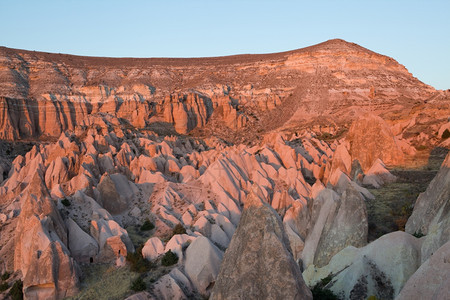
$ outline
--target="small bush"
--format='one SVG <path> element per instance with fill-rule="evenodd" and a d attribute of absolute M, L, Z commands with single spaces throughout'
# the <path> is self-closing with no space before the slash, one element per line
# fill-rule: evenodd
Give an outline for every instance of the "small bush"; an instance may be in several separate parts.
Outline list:
<path fill-rule="evenodd" d="M 442 135 L 442 139 L 444 139 L 444 140 L 450 137 L 450 132 L 447 128 L 443 133 Z"/>
<path fill-rule="evenodd" d="M 154 224 L 147 218 L 140 228 L 141 231 L 147 231 L 151 230 L 155 228 Z"/>
<path fill-rule="evenodd" d="M 131 286 L 131 290 L 138 292 L 138 291 L 142 291 L 146 290 L 146 285 L 142 278 L 139 276 L 137 279 L 132 282 Z"/>
<path fill-rule="evenodd" d="M 321 280 L 321 284 L 322 286 L 326 286 L 330 281 L 331 283 L 332 278 L 332 274 L 331 274 L 326 277 L 322 279 Z"/>
<path fill-rule="evenodd" d="M 427 149 L 428 149 L 426 145 L 419 145 L 415 146 L 416 150 L 419 151 L 423 151 Z"/>
<path fill-rule="evenodd" d="M 419 238 L 423 237 L 424 235 L 420 229 L 418 230 L 420 231 L 413 233 L 413 235 L 414 237 Z"/>
<path fill-rule="evenodd" d="M 9 287 L 8 283 L 4 282 L 6 283 L 1 283 L 0 286 L 0 292 L 6 291 Z"/>
<path fill-rule="evenodd" d="M 15 300 L 22 300 L 23 298 L 23 283 L 21 280 L 17 280 L 13 285 L 9 293 L 12 299 Z"/>
<path fill-rule="evenodd" d="M 170 250 L 167 252 L 166 252 L 161 261 L 162 265 L 165 266 L 170 266 L 176 264 L 178 261 L 178 257 L 176 253 L 174 253 Z"/>
<path fill-rule="evenodd" d="M 331 291 L 322 287 L 323 286 L 317 285 L 313 287 L 313 289 L 311 290 L 313 297 L 313 299 L 330 300 L 338 300 L 339 298 Z"/>
<path fill-rule="evenodd" d="M 8 279 L 10 277 L 10 273 L 9 272 L 5 272 L 5 273 L 1 275 L 1 280 L 3 280 L 3 281 Z"/>
<path fill-rule="evenodd" d="M 311 291 L 313 295 L 313 299 L 317 299 L 332 300 L 339 299 L 333 292 L 325 288 L 326 285 L 331 282 L 333 276 L 331 273 L 330 275 L 324 278 L 318 283 L 315 285 Z"/>
<path fill-rule="evenodd" d="M 133 253 L 129 252 L 127 254 L 126 259 L 130 264 L 130 270 L 134 272 L 143 273 L 147 272 L 152 269 L 153 265 L 153 264 L 142 256 L 142 247 L 143 249 L 142 245 L 141 247 L 137 249 L 137 251 Z"/>
<path fill-rule="evenodd" d="M 186 230 L 180 223 L 176 225 L 173 230 L 173 235 L 180 234 L 186 234 Z"/>
<path fill-rule="evenodd" d="M 70 201 L 66 198 L 65 197 L 62 201 L 61 199 L 61 203 L 65 206 L 67 207 L 71 205 Z"/>

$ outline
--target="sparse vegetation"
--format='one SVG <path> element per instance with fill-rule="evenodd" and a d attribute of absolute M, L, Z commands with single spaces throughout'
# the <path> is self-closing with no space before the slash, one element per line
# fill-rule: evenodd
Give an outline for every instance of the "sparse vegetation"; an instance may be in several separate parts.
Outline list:
<path fill-rule="evenodd" d="M 417 149 L 415 150 L 419 151 L 423 151 L 428 149 L 426 145 L 418 145 L 414 147 Z"/>
<path fill-rule="evenodd" d="M 131 288 L 131 290 L 138 292 L 138 291 L 142 291 L 146 290 L 146 285 L 141 276 L 138 277 L 138 278 L 133 281 L 130 288 Z"/>
<path fill-rule="evenodd" d="M 417 238 L 421 238 L 421 237 L 425 236 L 420 229 L 418 232 L 413 233 L 413 236 Z"/>
<path fill-rule="evenodd" d="M 129 267 L 117 268 L 113 265 L 105 264 L 90 264 L 86 265 L 82 265 L 82 271 L 84 275 L 82 280 L 80 293 L 73 297 L 67 299 L 74 300 L 90 299 L 103 300 L 108 300 L 115 299 L 113 300 L 125 299 L 130 293 L 130 287 L 132 283 L 139 275 L 130 271 Z"/>
<path fill-rule="evenodd" d="M 143 246 L 141 246 L 133 253 L 128 252 L 126 258 L 130 265 L 130 270 L 134 272 L 140 273 L 144 273 L 147 272 L 153 268 L 154 266 L 153 264 L 142 256 L 142 250 Z"/>
<path fill-rule="evenodd" d="M 317 136 L 317 139 L 322 140 L 329 140 L 333 139 L 334 136 L 331 134 L 327 132 L 325 132 Z"/>
<path fill-rule="evenodd" d="M 311 291 L 313 295 L 313 299 L 334 300 L 340 299 L 332 292 L 324 287 L 332 280 L 332 274 L 331 274 L 324 278 L 311 289 Z"/>
<path fill-rule="evenodd" d="M 161 261 L 162 265 L 165 266 L 170 266 L 176 264 L 178 261 L 178 257 L 176 253 L 173 253 L 170 249 L 169 251 L 165 253 Z"/>
<path fill-rule="evenodd" d="M 71 203 L 67 198 L 63 198 L 65 199 L 61 200 L 61 203 L 65 206 L 67 207 L 71 205 Z"/>
<path fill-rule="evenodd" d="M 155 228 L 154 224 L 147 218 L 140 228 L 141 231 L 149 231 Z"/>
<path fill-rule="evenodd" d="M 369 242 L 387 233 L 399 230 L 404 230 L 406 222 L 412 212 L 414 204 L 419 194 L 425 190 L 428 182 L 420 183 L 397 182 L 395 183 L 388 184 L 379 189 L 368 189 L 377 199 L 367 201 L 368 220 L 369 230 Z"/>
<path fill-rule="evenodd" d="M 144 231 L 140 230 L 141 225 L 136 225 L 138 226 L 129 226 L 124 229 L 126 229 L 131 240 L 136 249 L 137 248 L 141 245 L 146 243 L 145 242 L 152 236 L 152 231 Z"/>
<path fill-rule="evenodd" d="M 23 298 L 23 282 L 20 280 L 16 280 L 18 281 L 15 281 L 9 292 L 9 294 L 13 300 L 22 300 Z"/>
<path fill-rule="evenodd" d="M 6 272 L 1 275 L 1 280 L 3 281 L 9 279 L 10 275 L 10 273 L 8 272 Z"/>
<path fill-rule="evenodd" d="M 186 230 L 180 223 L 176 225 L 173 230 L 173 235 L 180 234 L 186 234 Z"/>
<path fill-rule="evenodd" d="M 331 283 L 332 278 L 332 274 L 331 274 L 326 277 L 322 279 L 321 280 L 321 284 L 322 286 L 326 286 L 330 281 Z"/>
<path fill-rule="evenodd" d="M 0 285 L 0 292 L 6 291 L 9 287 L 9 284 L 6 282 L 2 283 Z"/>

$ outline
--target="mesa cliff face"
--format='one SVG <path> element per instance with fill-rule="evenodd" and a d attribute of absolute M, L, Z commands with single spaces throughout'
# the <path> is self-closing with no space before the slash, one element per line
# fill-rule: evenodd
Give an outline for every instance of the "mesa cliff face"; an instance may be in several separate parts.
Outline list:
<path fill-rule="evenodd" d="M 46 53 L 0 48 L 0 138 L 8 140 L 50 137 L 56 138 L 64 131 L 89 126 L 85 121 L 88 114 L 107 113 L 126 120 L 134 127 L 152 129 L 162 124 L 173 125 L 172 130 L 184 134 L 205 126 L 213 119 L 233 131 L 250 123 L 252 130 L 259 128 L 265 131 L 279 127 L 290 120 L 297 125 L 299 119 L 310 120 L 319 116 L 327 115 L 329 120 L 324 125 L 349 122 L 348 109 L 361 108 L 372 111 L 387 111 L 394 105 L 409 107 L 422 103 L 434 94 L 435 90 L 416 79 L 401 65 L 391 58 L 377 54 L 357 45 L 340 40 L 331 40 L 315 46 L 283 53 L 209 58 L 176 59 L 98 58 Z"/>

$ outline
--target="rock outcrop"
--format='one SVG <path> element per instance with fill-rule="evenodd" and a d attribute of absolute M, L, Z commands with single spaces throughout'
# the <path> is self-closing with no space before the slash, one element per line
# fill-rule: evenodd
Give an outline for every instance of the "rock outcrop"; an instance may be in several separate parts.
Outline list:
<path fill-rule="evenodd" d="M 450 154 L 447 155 L 437 175 L 431 182 L 424 193 L 420 194 L 414 206 L 412 214 L 408 220 L 405 227 L 405 231 L 412 234 L 419 233 L 426 235 L 430 233 L 433 229 L 433 227 L 442 222 L 447 223 L 450 218 Z M 444 236 L 450 237 L 450 228 L 447 228 L 447 232 Z"/>
<path fill-rule="evenodd" d="M 330 275 L 332 279 L 325 287 L 344 299 L 366 299 L 370 296 L 375 296 L 380 299 L 394 299 L 398 294 L 406 282 L 417 269 L 420 265 L 420 242 L 412 236 L 406 233 L 400 231 L 387 234 L 366 246 L 359 249 L 352 247 L 347 248 L 336 254 L 332 259 L 328 265 L 318 269 L 311 266 L 303 273 L 306 282 L 311 286 L 315 285 L 318 281 Z"/>
<path fill-rule="evenodd" d="M 311 293 L 303 281 L 299 266 L 293 259 L 288 240 L 281 220 L 276 212 L 266 204 L 261 203 L 254 195 L 250 195 L 243 213 L 238 227 L 225 254 L 220 271 L 213 289 L 211 299 L 312 299 Z"/>
<path fill-rule="evenodd" d="M 381 159 L 386 165 L 398 165 L 403 164 L 405 157 L 390 128 L 384 120 L 380 117 L 367 112 L 356 119 L 350 128 L 347 137 L 350 144 L 350 152 L 352 160 L 358 160 L 362 168 L 365 173 L 371 168 L 377 159 Z"/>
<path fill-rule="evenodd" d="M 59 299 L 77 294 L 78 288 L 78 282 L 79 272 L 77 264 L 71 257 L 67 246 L 68 240 L 66 227 L 58 211 L 55 207 L 47 192 L 42 175 L 38 170 L 34 175 L 25 191 L 26 195 L 23 200 L 19 220 L 16 227 L 14 259 L 14 269 L 22 272 L 23 277 L 24 295 L 26 299 Z"/>
<path fill-rule="evenodd" d="M 389 172 L 383 162 L 379 159 L 376 159 L 371 168 L 367 171 L 363 179 L 362 184 L 366 185 L 370 185 L 374 187 L 375 188 L 379 188 L 383 185 L 387 183 L 391 183 L 395 181 L 396 177 Z"/>
<path fill-rule="evenodd" d="M 209 296 L 211 289 L 214 285 L 217 276 L 219 272 L 219 268 L 223 258 L 223 254 L 217 247 L 212 244 L 210 240 L 205 237 L 198 237 L 189 246 L 186 251 L 185 272 L 195 288 L 201 295 Z"/>
<path fill-rule="evenodd" d="M 444 299 L 450 295 L 450 242 L 448 242 L 441 247 L 427 260 L 419 268 L 409 279 L 404 286 L 397 298 L 397 300 L 410 299 Z"/>
<path fill-rule="evenodd" d="M 341 196 L 332 190 L 328 189 L 322 190 L 314 199 L 312 205 L 312 211 L 309 225 L 309 233 L 306 239 L 301 258 L 305 269 L 311 264 L 320 267 L 326 265 L 336 253 L 348 246 L 363 247 L 367 242 L 368 227 L 366 206 L 362 195 L 349 184 Z"/>

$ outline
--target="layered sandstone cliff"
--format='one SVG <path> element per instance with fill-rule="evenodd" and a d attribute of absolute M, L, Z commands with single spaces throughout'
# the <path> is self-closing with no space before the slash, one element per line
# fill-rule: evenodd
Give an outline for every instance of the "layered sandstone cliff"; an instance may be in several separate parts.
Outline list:
<path fill-rule="evenodd" d="M 243 55 L 226 57 L 182 59 L 98 58 L 36 52 L 4 48 L 0 49 L 0 139 L 56 138 L 65 130 L 73 130 L 77 126 L 87 127 L 86 116 L 98 113 L 107 113 L 126 120 L 134 127 L 156 129 L 165 124 L 174 132 L 185 134 L 196 128 L 205 127 L 210 120 L 216 120 L 214 129 L 223 126 L 235 130 L 251 123 L 251 131 L 265 131 L 279 127 L 286 123 L 296 127 L 299 120 L 311 120 L 320 116 L 322 125 L 348 123 L 353 117 L 351 111 L 362 109 L 381 113 L 391 110 L 394 105 L 409 109 L 434 95 L 435 90 L 416 79 L 401 65 L 391 58 L 377 54 L 357 45 L 340 40 L 331 40 L 311 47 L 282 53 L 262 55 Z"/>

